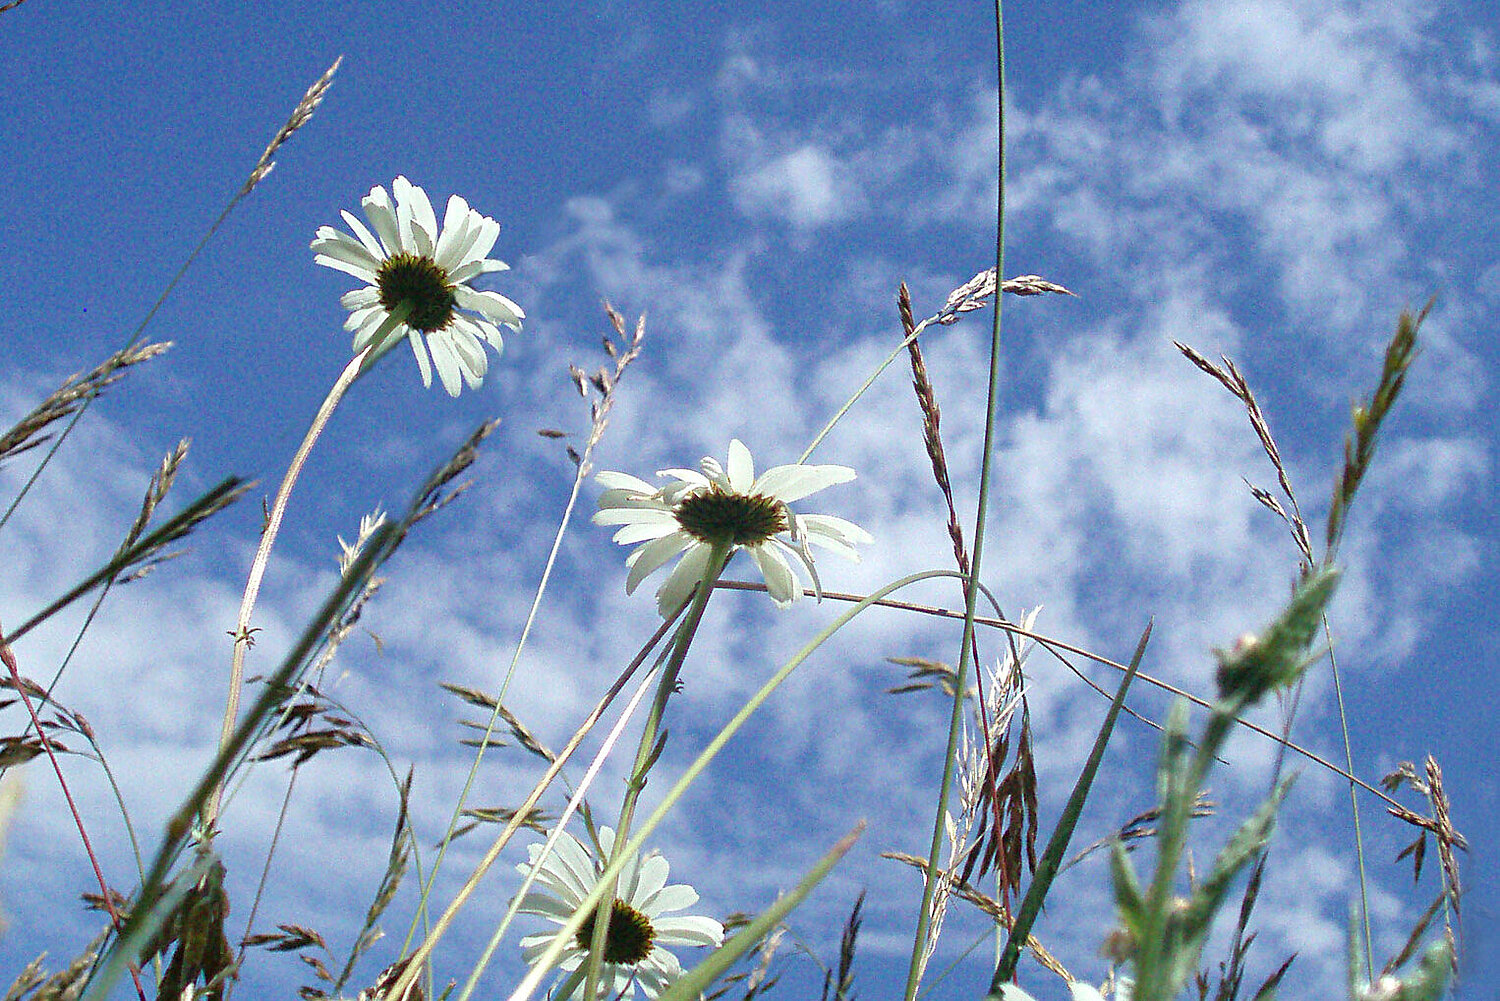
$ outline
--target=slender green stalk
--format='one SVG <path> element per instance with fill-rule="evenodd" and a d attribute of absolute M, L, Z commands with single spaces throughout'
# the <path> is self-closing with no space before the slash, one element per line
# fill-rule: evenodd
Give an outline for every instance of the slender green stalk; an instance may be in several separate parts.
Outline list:
<path fill-rule="evenodd" d="M 924 946 L 930 925 L 949 797 L 961 728 L 975 618 L 986 525 L 997 418 L 1003 295 L 999 290 L 1004 274 L 1005 214 L 1005 132 L 1004 127 L 1005 85 L 1002 0 L 996 0 L 995 9 L 997 75 L 997 160 L 996 289 L 987 388 L 986 418 L 971 567 L 964 583 L 965 612 L 949 730 L 922 895 L 905 990 L 905 1001 L 914 1001 L 922 974 Z"/>

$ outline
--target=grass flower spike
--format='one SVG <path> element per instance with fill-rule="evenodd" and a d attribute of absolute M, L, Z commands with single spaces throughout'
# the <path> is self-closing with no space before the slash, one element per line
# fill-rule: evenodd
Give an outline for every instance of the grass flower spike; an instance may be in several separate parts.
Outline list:
<path fill-rule="evenodd" d="M 613 903 L 602 971 L 603 997 L 631 997 L 638 986 L 647 1001 L 654 999 L 684 971 L 669 946 L 719 946 L 723 940 L 723 927 L 716 919 L 700 916 L 662 917 L 669 912 L 680 911 L 697 903 L 698 893 L 686 884 L 666 885 L 670 865 L 660 854 L 654 852 L 629 860 L 620 874 L 619 895 Z M 554 854 L 541 863 L 534 886 L 521 901 L 518 912 L 540 915 L 561 926 L 567 922 L 593 887 L 603 867 L 574 836 L 564 833 L 558 840 Z M 592 918 L 584 923 L 560 963 L 562 971 L 581 971 L 595 929 Z M 520 942 L 526 961 L 531 964 L 544 952 L 556 933 L 549 931 L 529 935 Z M 605 856 L 614 850 L 615 832 L 608 827 L 599 829 L 601 847 Z M 531 874 L 543 847 L 534 845 L 528 847 L 532 861 L 516 866 L 523 875 Z M 584 981 L 581 975 L 569 978 L 574 988 L 559 998 L 577 995 Z"/>
<path fill-rule="evenodd" d="M 518 331 L 525 313 L 514 302 L 495 292 L 473 289 L 468 283 L 481 274 L 508 269 L 505 263 L 487 257 L 499 234 L 499 223 L 475 211 L 458 195 L 450 197 L 440 231 L 432 205 L 423 189 L 399 175 L 393 183 L 394 203 L 383 187 L 375 186 L 361 202 L 370 228 L 348 211 L 341 212 L 354 237 L 327 225 L 319 228 L 311 245 L 316 263 L 345 272 L 368 284 L 344 294 L 339 301 L 350 313 L 344 326 L 355 333 L 353 349 L 356 353 L 370 346 L 371 363 L 404 336 L 415 354 L 425 386 L 430 386 L 433 366 L 450 396 L 457 396 L 464 382 L 477 389 L 486 371 L 485 341 L 498 352 L 504 349 L 499 324 Z"/>
<path fill-rule="evenodd" d="M 798 515 L 788 505 L 826 487 L 854 480 L 854 470 L 842 466 L 793 464 L 774 467 L 756 478 L 751 453 L 737 438 L 730 443 L 727 468 L 711 457 L 702 458 L 699 471 L 683 469 L 660 470 L 657 475 L 673 479 L 660 489 L 625 473 L 602 471 L 595 477 L 605 487 L 594 522 L 622 526 L 613 539 L 621 545 L 644 543 L 628 556 L 627 593 L 633 593 L 641 580 L 679 554 L 686 553 L 656 596 L 662 615 L 670 615 L 703 576 L 715 544 L 748 550 L 759 568 L 773 602 L 784 608 L 801 596 L 801 583 L 787 556 L 795 557 L 806 570 L 818 595 L 822 589 L 809 549 L 809 542 L 858 561 L 855 545 L 872 542 L 871 535 L 847 520 L 827 515 Z"/>

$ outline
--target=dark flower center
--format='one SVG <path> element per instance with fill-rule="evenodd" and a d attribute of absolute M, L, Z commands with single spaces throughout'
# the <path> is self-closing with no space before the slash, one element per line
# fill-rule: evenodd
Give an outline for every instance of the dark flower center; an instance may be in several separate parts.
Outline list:
<path fill-rule="evenodd" d="M 405 320 L 406 326 L 426 332 L 444 329 L 451 320 L 456 304 L 456 297 L 445 270 L 429 257 L 406 253 L 391 256 L 381 264 L 377 274 L 380 303 L 388 311 L 392 311 L 404 302 L 411 303 L 411 311 Z"/>
<path fill-rule="evenodd" d="M 651 952 L 655 931 L 650 921 L 645 915 L 622 900 L 614 899 L 604 950 L 604 962 L 633 967 L 647 958 Z M 587 952 L 592 942 L 597 910 L 585 920 L 578 931 L 576 941 L 579 947 Z"/>
<path fill-rule="evenodd" d="M 694 492 L 677 505 L 674 515 L 682 529 L 698 540 L 712 544 L 727 543 L 736 546 L 753 546 L 764 542 L 788 528 L 783 503 L 767 496 L 734 493 L 715 488 Z"/>

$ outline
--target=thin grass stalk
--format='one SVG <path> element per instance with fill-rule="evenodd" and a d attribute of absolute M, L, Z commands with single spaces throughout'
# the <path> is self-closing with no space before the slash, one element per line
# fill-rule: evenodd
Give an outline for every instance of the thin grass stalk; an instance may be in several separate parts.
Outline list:
<path fill-rule="evenodd" d="M 607 734 L 574 792 L 560 814 L 536 861 L 512 897 L 506 911 L 472 970 L 459 997 L 461 1001 L 471 996 L 519 908 L 522 899 L 540 874 L 542 865 L 551 854 L 569 822 L 581 806 L 587 791 L 593 784 L 646 694 L 651 688 L 652 674 L 648 673 L 635 693 L 622 709 L 620 718 Z M 574 975 L 581 978 L 585 971 L 582 967 Z M 567 991 L 561 991 L 558 996 L 567 996 Z"/>
<path fill-rule="evenodd" d="M 1379 799 L 1389 807 L 1400 808 L 1401 804 L 1388 793 L 1356 776 L 1313 751 L 1249 719 L 1236 717 L 1235 724 L 1271 741 Z M 1119 672 L 1129 670 L 1127 665 L 1073 644 L 1022 627 L 1005 619 L 975 615 L 975 625 L 998 629 L 1033 641 L 1061 659 L 1058 651 L 1077 655 Z M 881 598 L 874 603 L 880 606 L 956 620 L 963 619 L 964 612 L 913 602 Z M 1187 701 L 1201 709 L 1212 709 L 1215 703 L 1141 671 L 1137 676 L 1139 681 Z M 736 581 L 720 581 L 716 588 L 765 591 L 765 584 Z M 863 600 L 865 596 L 843 592 L 823 591 L 823 597 L 828 600 L 853 603 Z M 1160 729 L 1157 724 L 1149 723 L 1153 728 Z"/>
<path fill-rule="evenodd" d="M 614 699 L 686 608 L 685 603 L 682 609 L 664 621 L 600 700 L 552 762 L 476 866 L 474 871 L 424 938 L 387 994 L 388 998 L 400 1001 L 408 997 L 417 977 L 437 945 L 478 886 L 479 882 L 520 827 L 523 821 Z M 430 881 L 417 905 L 420 912 L 424 908 L 432 886 Z M 417 925 L 415 920 L 401 951 L 404 955 L 411 942 Z"/>
<path fill-rule="evenodd" d="M 946 813 L 963 715 L 964 695 L 974 632 L 979 580 L 984 547 L 998 400 L 1003 295 L 999 290 L 1004 271 L 1005 217 L 1005 132 L 1004 127 L 1005 79 L 1003 31 L 1003 0 L 995 0 L 997 80 L 997 140 L 996 291 L 987 386 L 986 416 L 971 568 L 964 578 L 965 614 L 957 668 L 953 704 L 924 883 L 905 989 L 905 1001 L 914 1001 L 922 972 L 922 957 L 936 889 Z"/>
<path fill-rule="evenodd" d="M 372 351 L 368 345 L 352 358 L 336 380 L 316 414 L 302 442 L 295 453 L 275 497 L 249 572 L 233 637 L 232 661 L 220 738 L 221 748 L 227 744 L 233 734 L 238 714 L 245 655 L 253 640 L 250 621 L 273 546 L 276 540 L 293 487 L 303 468 L 306 460 L 345 393 L 361 373 Z M 204 818 L 205 826 L 211 829 L 219 813 L 222 790 L 216 789 L 206 804 Z M 411 308 L 410 302 L 403 302 L 391 313 L 393 328 L 405 319 Z"/>
<path fill-rule="evenodd" d="M 567 923 L 560 928 L 549 947 L 509 996 L 507 1001 L 526 1001 L 560 958 L 568 943 L 604 897 L 604 885 L 618 876 L 626 859 L 642 851 L 646 840 L 701 774 L 749 719 L 808 657 L 852 619 L 887 595 L 919 581 L 943 577 L 960 578 L 955 571 L 931 570 L 911 574 L 881 588 L 844 613 L 817 634 L 774 673 L 705 747 L 683 773 L 629 842 L 604 869 L 592 891 L 586 896 Z M 400 995 L 392 995 L 395 1001 L 403 1001 Z"/>

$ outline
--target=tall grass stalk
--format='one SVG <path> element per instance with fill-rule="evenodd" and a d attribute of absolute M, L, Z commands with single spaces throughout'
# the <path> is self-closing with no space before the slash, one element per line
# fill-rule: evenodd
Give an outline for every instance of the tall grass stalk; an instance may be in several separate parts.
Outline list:
<path fill-rule="evenodd" d="M 997 87 L 997 190 L 995 273 L 997 282 L 987 378 L 985 423 L 971 565 L 964 583 L 965 613 L 944 763 L 933 820 L 933 828 L 905 988 L 904 1001 L 915 1001 L 922 972 L 922 961 L 939 875 L 939 862 L 963 714 L 978 598 L 977 584 L 981 575 L 998 410 L 1003 296 L 997 291 L 1004 274 L 1005 226 L 1005 82 L 1003 0 L 995 0 Z"/>

